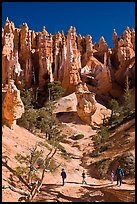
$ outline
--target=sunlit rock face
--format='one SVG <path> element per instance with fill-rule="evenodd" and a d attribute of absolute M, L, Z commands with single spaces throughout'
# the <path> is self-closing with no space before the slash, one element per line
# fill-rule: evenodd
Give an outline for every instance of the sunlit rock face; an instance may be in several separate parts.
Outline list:
<path fill-rule="evenodd" d="M 6 92 L 5 96 L 3 100 L 3 105 L 2 109 L 3 119 L 7 125 L 8 126 L 12 129 L 13 129 L 15 124 L 16 124 L 16 120 L 21 117 L 24 112 L 24 106 L 21 100 L 20 96 L 20 92 L 17 88 L 14 83 L 14 80 L 10 80 L 8 86 L 7 88 L 6 86 Z"/>
<path fill-rule="evenodd" d="M 121 36 L 119 38 L 115 29 L 112 35 L 112 41 L 114 45 L 114 48 L 109 48 L 108 44 L 103 36 L 101 36 L 98 42 L 93 44 L 92 36 L 88 35 L 84 37 L 78 34 L 75 27 L 70 26 L 65 35 L 63 31 L 57 33 L 51 34 L 47 32 L 45 25 L 40 33 L 33 30 L 29 30 L 27 23 L 23 23 L 20 28 L 15 28 L 14 23 L 9 21 L 7 17 L 4 28 L 2 28 L 2 82 L 4 86 L 8 81 L 8 75 L 11 75 L 17 85 L 23 80 L 28 88 L 35 87 L 42 91 L 45 91 L 45 87 L 48 83 L 56 80 L 60 81 L 62 86 L 65 90 L 65 95 L 73 93 L 77 85 L 82 82 L 86 83 L 90 91 L 95 93 L 98 95 L 120 98 L 124 92 L 125 82 L 126 76 L 128 76 L 131 84 L 131 88 L 134 88 L 135 72 L 135 30 L 127 27 Z"/>
<path fill-rule="evenodd" d="M 91 93 L 88 89 L 86 85 L 87 84 L 83 84 L 81 83 L 76 86 L 76 92 L 75 92 L 77 99 L 77 113 L 80 118 L 84 121 L 89 124 L 91 124 L 92 118 L 91 116 L 95 113 L 96 109 L 96 102 L 95 98 L 94 93 Z"/>
<path fill-rule="evenodd" d="M 126 75 L 134 77 L 133 74 L 135 66 L 135 31 L 134 29 L 130 30 L 129 27 L 127 27 L 120 38 L 119 39 L 115 39 L 114 44 L 114 48 L 113 53 L 115 56 L 117 63 L 117 65 L 115 73 L 115 77 L 116 81 L 118 81 L 122 85 L 125 80 Z M 116 33 L 115 34 L 116 36 Z"/>
<path fill-rule="evenodd" d="M 80 81 L 81 83 L 80 74 L 81 63 L 80 56 L 80 52 L 77 47 L 76 38 L 76 28 L 71 26 L 67 33 L 66 38 L 66 55 L 65 59 L 62 59 L 65 61 L 63 71 L 64 69 L 62 80 L 62 85 L 64 88 L 65 89 L 69 91 L 69 90 L 73 89 L 75 85 L 77 85 Z"/>

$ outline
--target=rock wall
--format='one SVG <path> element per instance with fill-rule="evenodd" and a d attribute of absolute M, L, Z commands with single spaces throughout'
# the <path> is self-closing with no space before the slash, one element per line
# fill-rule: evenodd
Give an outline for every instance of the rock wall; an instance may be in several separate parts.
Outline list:
<path fill-rule="evenodd" d="M 75 27 L 70 26 L 70 27 L 66 34 L 62 31 L 53 35 L 48 33 L 45 27 L 43 27 L 42 32 L 36 32 L 32 30 L 29 30 L 28 25 L 24 22 L 20 28 L 15 28 L 14 23 L 9 21 L 7 17 L 4 28 L 2 28 L 2 82 L 4 86 L 8 82 L 8 78 L 14 79 L 16 86 L 21 80 L 25 80 L 26 85 L 28 88 L 35 86 L 44 91 L 46 83 L 56 80 L 60 80 L 63 88 L 66 90 L 66 94 L 74 92 L 77 85 L 83 81 L 87 84 L 90 90 L 98 94 L 106 94 L 112 97 L 121 97 L 121 94 L 124 89 L 124 86 L 126 75 L 130 76 L 130 81 L 134 82 L 135 64 L 135 29 L 130 30 L 128 26 L 120 37 L 117 36 L 116 29 L 111 37 L 115 48 L 109 48 L 103 36 L 100 39 L 98 43 L 92 43 L 92 37 L 89 35 L 85 36 L 77 35 Z"/>
<path fill-rule="evenodd" d="M 114 42 L 114 48 L 113 52 L 115 55 L 117 59 L 118 63 L 117 70 L 115 72 L 115 77 L 116 81 L 117 81 L 121 84 L 123 84 L 125 77 L 127 69 L 133 69 L 132 62 L 134 61 L 135 63 L 134 57 L 135 59 L 135 31 L 134 29 L 130 30 L 128 26 L 125 31 L 124 31 L 122 35 L 118 40 L 117 36 Z M 116 35 L 116 30 L 115 32 L 115 37 Z"/>

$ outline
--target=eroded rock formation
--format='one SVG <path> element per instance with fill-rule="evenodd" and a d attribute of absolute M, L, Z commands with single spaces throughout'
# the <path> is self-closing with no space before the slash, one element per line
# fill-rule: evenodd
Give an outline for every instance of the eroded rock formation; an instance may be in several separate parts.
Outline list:
<path fill-rule="evenodd" d="M 47 83 L 56 80 L 61 81 L 61 85 L 65 90 L 65 95 L 75 92 L 76 87 L 82 82 L 86 83 L 89 91 L 94 92 L 97 96 L 101 96 L 106 101 L 110 98 L 114 97 L 120 99 L 124 93 L 126 76 L 129 76 L 130 89 L 134 89 L 135 85 L 135 30 L 127 27 L 121 36 L 119 38 L 115 29 L 112 38 L 114 48 L 109 48 L 103 36 L 100 39 L 98 43 L 93 44 L 91 35 L 83 36 L 77 35 L 75 27 L 70 26 L 70 27 L 66 34 L 62 31 L 53 35 L 48 33 L 48 32 L 44 26 L 41 32 L 36 32 L 32 30 L 29 30 L 27 23 L 22 24 L 21 28 L 15 28 L 14 23 L 9 21 L 7 17 L 4 28 L 2 28 L 2 81 L 3 87 L 7 84 L 9 79 L 14 79 L 16 85 L 20 84 L 22 80 L 24 80 L 27 88 L 33 87 L 37 88 L 41 91 L 45 92 L 45 87 Z M 85 93 L 86 96 L 91 95 L 89 93 Z M 90 117 L 92 112 L 86 117 Z M 86 120 L 90 122 L 90 119 Z"/>
<path fill-rule="evenodd" d="M 2 43 L 3 47 L 2 52 L 2 83 L 6 85 L 8 77 L 8 71 L 11 67 L 11 61 L 13 62 L 12 71 L 13 78 L 17 84 L 19 80 L 25 80 L 27 87 L 36 86 L 42 90 L 48 82 L 52 82 L 54 80 L 60 80 L 67 93 L 75 91 L 75 85 L 81 82 L 81 73 L 84 67 L 88 67 L 90 74 L 85 76 L 89 79 L 85 82 L 89 81 L 90 89 L 101 94 L 111 94 L 113 98 L 114 89 L 121 88 L 125 79 L 125 75 L 128 74 L 133 76 L 134 69 L 135 45 L 135 29 L 130 30 L 128 26 L 119 39 L 115 29 L 112 38 L 114 48 L 109 48 L 103 36 L 100 39 L 98 43 L 92 44 L 92 38 L 89 34 L 85 37 L 76 34 L 76 28 L 71 26 L 65 35 L 63 31 L 53 35 L 48 33 L 48 32 L 44 26 L 41 32 L 35 32 L 29 29 L 27 24 L 23 23 L 21 28 L 15 28 L 14 23 L 9 21 L 7 17 L 2 33 Z M 16 74 L 18 68 L 18 70 L 22 70 L 20 76 Z M 92 81 L 91 78 L 91 72 L 92 74 Z M 14 71 L 15 67 L 16 71 Z"/>
<path fill-rule="evenodd" d="M 96 106 L 96 102 L 94 93 L 93 93 L 89 91 L 87 86 L 86 85 L 86 84 L 79 83 L 76 87 L 76 92 L 75 92 L 77 99 L 77 107 L 76 105 L 78 115 L 82 120 L 91 125 L 92 120 L 92 116 L 95 112 L 97 108 Z"/>
<path fill-rule="evenodd" d="M 117 81 L 122 84 L 124 82 L 125 76 L 127 73 L 127 69 L 134 69 L 132 68 L 136 65 L 133 65 L 133 62 L 135 62 L 135 44 L 135 35 L 134 30 L 133 28 L 131 33 L 131 31 L 128 26 L 119 40 L 118 39 L 117 45 L 113 51 L 115 53 L 116 53 L 117 58 L 118 62 L 118 68 L 116 72 L 115 73 L 115 77 L 116 81 Z"/>
<path fill-rule="evenodd" d="M 24 112 L 24 106 L 21 100 L 20 96 L 20 92 L 17 88 L 14 83 L 14 80 L 10 80 L 8 86 L 7 85 L 5 89 L 6 93 L 5 91 L 5 96 L 3 100 L 2 114 L 3 118 L 3 119 L 10 128 L 13 129 L 15 124 L 16 124 L 16 120 L 21 117 Z"/>
<path fill-rule="evenodd" d="M 88 86 L 89 90 L 94 92 L 100 94 L 108 93 L 111 89 L 112 87 L 112 83 L 111 74 L 108 66 L 106 66 L 105 62 L 104 64 L 102 63 L 93 56 L 89 59 L 86 65 L 86 66 L 81 69 L 81 74 L 83 81 L 88 82 Z M 105 56 L 106 52 L 104 55 Z"/>

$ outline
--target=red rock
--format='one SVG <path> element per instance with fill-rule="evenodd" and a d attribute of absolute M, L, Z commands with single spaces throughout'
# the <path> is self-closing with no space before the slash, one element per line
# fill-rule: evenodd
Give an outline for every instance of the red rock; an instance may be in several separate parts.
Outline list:
<path fill-rule="evenodd" d="M 84 79 L 90 90 L 98 94 L 112 95 L 110 97 L 121 97 L 122 89 L 124 94 L 125 78 L 127 73 L 134 81 L 135 59 L 135 29 L 130 30 L 128 26 L 120 37 L 118 37 L 115 28 L 112 37 L 114 48 L 109 48 L 103 36 L 100 39 L 98 43 L 92 43 L 92 37 L 89 35 L 85 36 L 77 35 L 75 27 L 70 27 L 66 35 L 62 32 L 53 35 L 49 34 L 44 26 L 42 32 L 36 32 L 29 29 L 26 23 L 23 23 L 21 28 L 15 28 L 14 23 L 7 19 L 5 23 L 4 29 L 2 29 L 2 82 L 4 86 L 8 81 L 8 76 L 12 70 L 12 77 L 15 81 L 16 86 L 21 80 L 25 80 L 25 85 L 29 88 L 35 85 L 43 91 L 46 84 L 55 80 L 61 81 L 61 85 L 65 90 L 65 94 L 72 93 L 75 91 L 75 87 Z M 19 76 L 17 76 L 17 69 L 21 71 Z M 86 73 L 82 72 L 86 68 Z M 12 69 L 10 72 L 11 66 L 12 63 Z"/>

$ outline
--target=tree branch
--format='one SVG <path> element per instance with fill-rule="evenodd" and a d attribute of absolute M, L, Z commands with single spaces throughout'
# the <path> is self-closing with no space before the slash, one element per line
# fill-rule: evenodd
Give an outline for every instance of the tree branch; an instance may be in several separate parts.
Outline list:
<path fill-rule="evenodd" d="M 4 166 L 18 178 L 19 178 L 19 179 L 24 185 L 25 183 L 25 187 L 26 185 L 30 191 L 31 189 L 31 188 L 21 176 L 17 175 L 16 171 L 11 168 L 7 163 L 7 162 L 2 161 L 2 165 Z"/>
<path fill-rule="evenodd" d="M 48 158 L 49 156 L 49 161 L 48 166 L 45 166 L 42 172 L 42 175 L 40 181 L 38 181 L 38 184 L 37 182 L 35 189 L 34 187 L 34 191 L 30 194 L 32 195 L 32 199 L 36 196 L 37 192 L 39 192 L 40 189 L 43 183 L 45 172 L 46 168 L 50 165 L 51 158 L 53 157 L 57 150 L 57 148 L 55 148 L 53 154 L 52 151 L 54 149 L 51 149 L 49 153 L 47 155 L 45 159 L 45 162 Z M 51 153 L 51 157 L 50 155 Z"/>
<path fill-rule="evenodd" d="M 29 197 L 30 196 L 30 192 L 16 188 L 9 184 L 10 185 L 4 186 L 1 187 L 4 189 L 9 188 L 13 191 L 18 193 L 22 195 L 28 196 Z"/>

